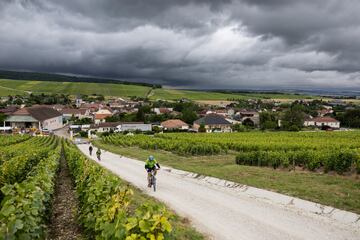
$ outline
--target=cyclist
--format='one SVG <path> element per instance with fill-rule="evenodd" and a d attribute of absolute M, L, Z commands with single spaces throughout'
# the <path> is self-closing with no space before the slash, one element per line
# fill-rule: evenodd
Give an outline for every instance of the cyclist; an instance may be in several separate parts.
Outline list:
<path fill-rule="evenodd" d="M 93 148 L 91 144 L 90 143 L 89 150 L 89 154 L 91 157 L 93 149 Z"/>
<path fill-rule="evenodd" d="M 145 168 L 148 174 L 147 178 L 148 182 L 148 187 L 151 187 L 151 181 L 150 183 L 151 178 L 151 174 L 153 170 L 154 171 L 154 175 L 156 175 L 158 169 L 160 169 L 160 165 L 159 164 L 154 157 L 150 155 L 148 159 L 146 160 L 145 164 Z"/>
<path fill-rule="evenodd" d="M 100 159 L 101 155 L 101 151 L 99 147 L 96 152 L 96 154 L 99 162 L 100 160 L 101 162 L 101 157 Z"/>

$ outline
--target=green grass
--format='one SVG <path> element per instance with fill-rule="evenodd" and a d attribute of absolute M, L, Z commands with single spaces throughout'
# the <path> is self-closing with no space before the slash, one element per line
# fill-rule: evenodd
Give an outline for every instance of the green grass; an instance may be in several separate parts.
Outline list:
<path fill-rule="evenodd" d="M 250 99 L 248 98 L 257 99 L 299 99 L 314 98 L 316 97 L 306 95 L 284 94 L 278 94 L 268 93 L 270 94 L 262 93 L 223 93 L 200 91 L 180 90 L 163 88 L 161 89 L 155 89 L 153 93 L 150 98 L 154 100 L 158 99 L 169 100 L 174 100 L 182 98 L 186 98 L 192 100 L 216 100 L 239 99 Z"/>
<path fill-rule="evenodd" d="M 161 164 L 184 170 L 228 180 L 247 185 L 277 192 L 315 202 L 354 212 L 360 214 L 360 181 L 359 177 L 353 176 L 349 177 L 336 175 L 322 174 L 302 171 L 292 172 L 281 170 L 274 170 L 270 168 L 248 166 L 244 166 L 235 164 L 235 155 L 231 154 L 215 156 L 186 157 L 177 155 L 169 152 L 157 150 L 146 150 L 134 147 L 126 148 L 102 143 L 97 141 L 95 144 L 106 150 L 137 159 L 144 160 L 150 155 L 154 155 Z"/>
<path fill-rule="evenodd" d="M 100 83 L 59 82 L 40 81 L 24 80 L 14 80 L 0 79 L 0 96 L 15 95 L 17 94 L 22 95 L 27 94 L 27 92 L 40 93 L 60 93 L 72 95 L 83 94 L 89 95 L 94 93 L 106 96 L 125 97 L 135 96 L 142 97 L 146 96 L 150 89 L 149 87 L 143 86 L 118 84 Z M 192 100 L 216 100 L 260 98 L 261 99 L 299 99 L 310 98 L 306 95 L 282 94 L 244 93 L 235 94 L 227 93 L 221 93 L 201 91 L 180 90 L 161 88 L 163 89 L 156 89 L 151 92 L 150 99 L 154 100 L 158 99 L 169 100 L 174 100 L 184 98 Z"/>
<path fill-rule="evenodd" d="M 36 81 L 9 80 L 0 79 L 0 96 L 6 96 L 10 94 L 26 94 L 25 91 L 30 91 L 34 93 L 62 93 L 71 95 L 84 94 L 90 95 L 94 93 L 99 94 L 106 96 L 112 96 L 127 97 L 134 96 L 145 97 L 150 88 L 143 86 L 132 85 L 100 83 L 89 83 L 67 82 L 58 82 Z"/>

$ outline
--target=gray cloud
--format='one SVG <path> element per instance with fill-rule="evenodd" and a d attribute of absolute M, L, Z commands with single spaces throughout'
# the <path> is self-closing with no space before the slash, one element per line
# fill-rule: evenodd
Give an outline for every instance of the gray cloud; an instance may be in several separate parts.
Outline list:
<path fill-rule="evenodd" d="M 360 87 L 360 44 L 358 40 L 360 36 L 360 2 L 353 0 L 310 0 L 255 0 L 229 1 L 191 0 L 156 0 L 152 1 L 134 0 L 111 0 L 107 1 L 87 0 L 72 1 L 68 0 L 5 0 L 0 2 L 0 68 L 17 69 L 78 74 L 161 82 L 167 85 L 182 87 L 221 88 L 233 88 L 264 87 L 262 88 Z"/>

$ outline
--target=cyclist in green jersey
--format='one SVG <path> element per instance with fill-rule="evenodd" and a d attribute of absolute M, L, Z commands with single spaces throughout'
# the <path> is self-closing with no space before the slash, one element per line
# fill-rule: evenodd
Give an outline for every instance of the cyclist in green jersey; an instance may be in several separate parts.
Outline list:
<path fill-rule="evenodd" d="M 154 171 L 155 176 L 158 169 L 160 169 L 160 165 L 159 164 L 154 157 L 155 156 L 148 156 L 150 157 L 146 160 L 145 164 L 145 168 L 148 174 L 148 178 L 147 176 L 148 182 L 148 187 L 151 187 L 150 179 L 151 175 L 151 172 Z"/>

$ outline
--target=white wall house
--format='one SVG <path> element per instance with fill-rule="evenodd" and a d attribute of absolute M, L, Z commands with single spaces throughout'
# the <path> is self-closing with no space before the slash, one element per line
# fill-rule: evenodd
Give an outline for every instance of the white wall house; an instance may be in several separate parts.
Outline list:
<path fill-rule="evenodd" d="M 329 117 L 317 117 L 315 118 L 310 118 L 305 120 L 304 122 L 304 126 L 322 127 L 326 126 L 337 129 L 340 128 L 340 122 L 337 120 L 333 118 Z"/>
<path fill-rule="evenodd" d="M 105 118 L 112 116 L 112 112 L 110 110 L 106 109 L 99 109 L 98 111 L 94 113 L 94 118 L 95 124 L 103 123 L 106 122 Z"/>
<path fill-rule="evenodd" d="M 136 122 L 132 123 L 121 123 L 118 127 L 117 125 L 117 129 L 119 132 L 128 131 L 134 131 L 138 130 L 143 131 L 150 131 L 152 130 L 152 126 L 151 124 L 147 124 L 139 122 Z"/>
<path fill-rule="evenodd" d="M 7 117 L 5 121 L 14 129 L 24 130 L 27 129 L 37 129 L 41 131 L 45 129 L 50 130 L 54 130 L 63 127 L 63 119 L 61 113 L 51 108 L 47 107 L 40 106 L 38 107 L 33 107 L 23 108 L 13 113 Z"/>

